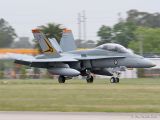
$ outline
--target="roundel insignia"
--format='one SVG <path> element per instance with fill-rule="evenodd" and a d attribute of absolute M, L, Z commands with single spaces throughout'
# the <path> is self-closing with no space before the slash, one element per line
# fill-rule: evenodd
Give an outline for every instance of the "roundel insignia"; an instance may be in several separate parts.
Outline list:
<path fill-rule="evenodd" d="M 116 60 L 114 60 L 114 64 L 117 65 L 118 65 L 118 61 Z"/>

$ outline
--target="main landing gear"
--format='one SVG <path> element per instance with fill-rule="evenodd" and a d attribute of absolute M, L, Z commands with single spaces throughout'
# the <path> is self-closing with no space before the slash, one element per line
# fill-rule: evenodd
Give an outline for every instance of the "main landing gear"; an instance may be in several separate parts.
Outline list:
<path fill-rule="evenodd" d="M 58 82 L 61 83 L 65 83 L 66 80 L 72 79 L 72 77 L 66 76 L 62 76 L 61 74 L 58 78 Z"/>
<path fill-rule="evenodd" d="M 86 73 L 87 75 L 86 79 L 87 83 L 93 83 L 94 79 L 94 78 L 91 73 L 91 71 L 86 69 Z"/>
<path fill-rule="evenodd" d="M 94 79 L 92 75 L 88 75 L 86 78 L 87 83 L 93 83 Z"/>
<path fill-rule="evenodd" d="M 58 82 L 61 83 L 65 83 L 66 77 L 60 75 L 58 79 Z"/>
<path fill-rule="evenodd" d="M 94 79 L 92 75 L 90 74 L 88 75 L 87 75 L 86 79 L 87 83 L 93 83 Z M 65 82 L 67 78 L 68 77 L 62 76 L 60 75 L 58 78 L 58 82 L 61 83 L 65 83 Z M 69 77 L 68 79 L 70 79 Z"/>

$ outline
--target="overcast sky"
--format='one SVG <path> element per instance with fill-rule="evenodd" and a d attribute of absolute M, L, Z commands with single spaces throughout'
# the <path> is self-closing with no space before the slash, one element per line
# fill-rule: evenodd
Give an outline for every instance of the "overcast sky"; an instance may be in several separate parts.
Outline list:
<path fill-rule="evenodd" d="M 61 24 L 66 27 L 72 29 L 72 30 L 74 34 L 75 38 L 78 38 L 77 15 L 80 12 L 84 10 L 86 11 L 87 21 L 87 39 L 91 39 L 95 40 L 99 38 L 96 37 L 96 33 L 101 25 L 105 24 L 110 26 L 114 24 L 118 21 L 118 13 L 121 13 L 122 17 L 126 16 L 125 12 L 131 9 L 136 9 L 140 11 L 144 11 L 153 13 L 156 12 L 160 12 L 160 0 L 0 0 L 0 18 L 3 18 L 9 22 L 15 29 L 18 36 L 27 36 L 31 38 L 32 40 L 32 36 L 31 29 L 36 28 L 36 27 L 41 25 L 45 25 L 46 23 L 53 22 Z"/>

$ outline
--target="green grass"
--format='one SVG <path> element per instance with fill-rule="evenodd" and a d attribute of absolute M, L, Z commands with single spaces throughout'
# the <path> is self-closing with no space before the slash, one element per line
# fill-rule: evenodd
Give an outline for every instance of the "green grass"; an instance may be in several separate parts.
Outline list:
<path fill-rule="evenodd" d="M 98 112 L 160 112 L 160 79 L 122 79 L 119 84 L 112 84 L 108 81 L 104 79 L 102 80 L 97 80 L 92 84 L 87 84 L 85 80 L 76 80 L 72 80 L 66 81 L 66 84 L 58 84 L 57 80 L 0 80 L 0 111 L 53 111 L 82 112 L 93 112 L 91 111 Z"/>

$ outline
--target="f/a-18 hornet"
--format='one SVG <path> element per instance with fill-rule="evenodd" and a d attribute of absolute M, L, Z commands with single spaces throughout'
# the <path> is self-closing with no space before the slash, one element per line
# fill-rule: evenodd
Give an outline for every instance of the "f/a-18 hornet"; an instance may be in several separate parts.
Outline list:
<path fill-rule="evenodd" d="M 119 76 L 121 72 L 122 71 L 123 71 L 127 68 L 149 68 L 155 66 L 151 61 L 141 56 L 135 54 L 128 49 L 119 44 L 111 43 L 104 44 L 92 49 L 82 50 L 77 50 L 76 47 L 73 36 L 72 31 L 67 29 L 63 31 L 63 33 L 62 37 L 60 41 L 60 45 L 56 42 L 55 38 L 50 39 L 45 36 L 39 29 L 33 29 L 32 32 L 34 36 L 35 40 L 37 40 L 40 46 L 43 53 L 39 55 L 35 56 L 34 56 L 19 54 L 14 55 L 14 57 L 15 63 L 30 66 L 30 67 L 45 68 L 49 71 L 48 72 L 54 75 L 59 75 L 58 79 L 59 83 L 65 83 L 66 80 L 79 75 L 87 77 L 86 78 L 87 83 L 92 83 L 94 79 L 93 74 L 103 75 L 107 76 L 111 76 L 110 82 L 113 83 L 118 83 L 119 81 Z"/>

